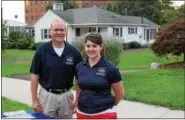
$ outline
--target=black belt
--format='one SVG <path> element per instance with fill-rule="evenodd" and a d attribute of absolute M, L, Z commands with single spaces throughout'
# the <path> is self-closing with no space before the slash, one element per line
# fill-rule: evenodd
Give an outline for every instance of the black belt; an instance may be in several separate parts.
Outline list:
<path fill-rule="evenodd" d="M 66 89 L 45 89 L 46 91 L 56 94 L 62 94 L 68 91 L 70 88 Z"/>

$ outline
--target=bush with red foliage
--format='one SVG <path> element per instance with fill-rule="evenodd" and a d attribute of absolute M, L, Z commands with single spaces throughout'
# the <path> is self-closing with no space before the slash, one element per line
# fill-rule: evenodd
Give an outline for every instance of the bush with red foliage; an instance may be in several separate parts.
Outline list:
<path fill-rule="evenodd" d="M 175 55 L 178 56 L 184 55 L 184 63 L 185 61 L 185 19 L 183 18 L 178 20 L 177 20 L 171 24 L 163 28 L 158 32 L 156 36 L 156 40 L 151 46 L 152 51 L 157 55 L 159 56 L 163 56 L 169 54 Z"/>

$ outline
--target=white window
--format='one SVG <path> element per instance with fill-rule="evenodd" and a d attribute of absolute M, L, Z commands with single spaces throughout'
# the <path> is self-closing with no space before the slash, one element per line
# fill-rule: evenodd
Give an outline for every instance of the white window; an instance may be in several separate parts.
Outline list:
<path fill-rule="evenodd" d="M 113 27 L 113 35 L 116 37 L 122 37 L 122 27 Z"/>
<path fill-rule="evenodd" d="M 149 32 L 150 36 L 150 39 L 155 39 L 156 33 L 156 29 L 150 29 L 150 34 Z"/>
<path fill-rule="evenodd" d="M 76 36 L 80 36 L 80 28 L 76 28 L 75 31 L 76 29 Z"/>
<path fill-rule="evenodd" d="M 137 27 L 128 27 L 128 34 L 137 34 Z"/>
<path fill-rule="evenodd" d="M 97 30 L 96 27 L 91 27 L 90 29 L 89 27 L 89 32 L 96 32 L 100 33 L 100 27 L 97 27 Z"/>
<path fill-rule="evenodd" d="M 49 33 L 49 29 L 41 29 L 41 35 L 42 39 L 47 39 L 51 38 L 50 34 Z"/>
<path fill-rule="evenodd" d="M 89 27 L 89 32 L 96 32 L 96 28 L 94 27 L 90 28 Z"/>

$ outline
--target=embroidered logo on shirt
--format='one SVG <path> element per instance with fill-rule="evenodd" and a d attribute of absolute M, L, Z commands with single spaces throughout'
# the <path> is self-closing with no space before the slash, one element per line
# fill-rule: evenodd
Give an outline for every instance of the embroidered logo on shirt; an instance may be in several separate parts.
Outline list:
<path fill-rule="evenodd" d="M 74 60 L 73 57 L 67 57 L 65 63 L 65 64 L 72 65 L 74 64 Z"/>
<path fill-rule="evenodd" d="M 97 72 L 96 71 L 96 75 L 105 76 L 106 76 L 106 69 L 104 68 L 99 68 Z"/>

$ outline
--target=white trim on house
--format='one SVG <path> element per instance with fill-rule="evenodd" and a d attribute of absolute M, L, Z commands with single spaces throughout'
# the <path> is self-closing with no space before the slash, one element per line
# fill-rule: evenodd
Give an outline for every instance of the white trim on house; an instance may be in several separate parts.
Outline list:
<path fill-rule="evenodd" d="M 71 24 L 69 25 L 76 26 L 82 26 L 87 25 L 85 26 L 96 25 L 102 25 L 111 26 L 109 25 L 113 26 L 122 25 L 120 26 L 125 25 L 129 25 L 133 26 L 131 25 L 136 26 L 134 25 L 141 26 L 148 26 L 148 24 L 133 24 L 119 23 L 85 23 L 83 24 Z"/>

